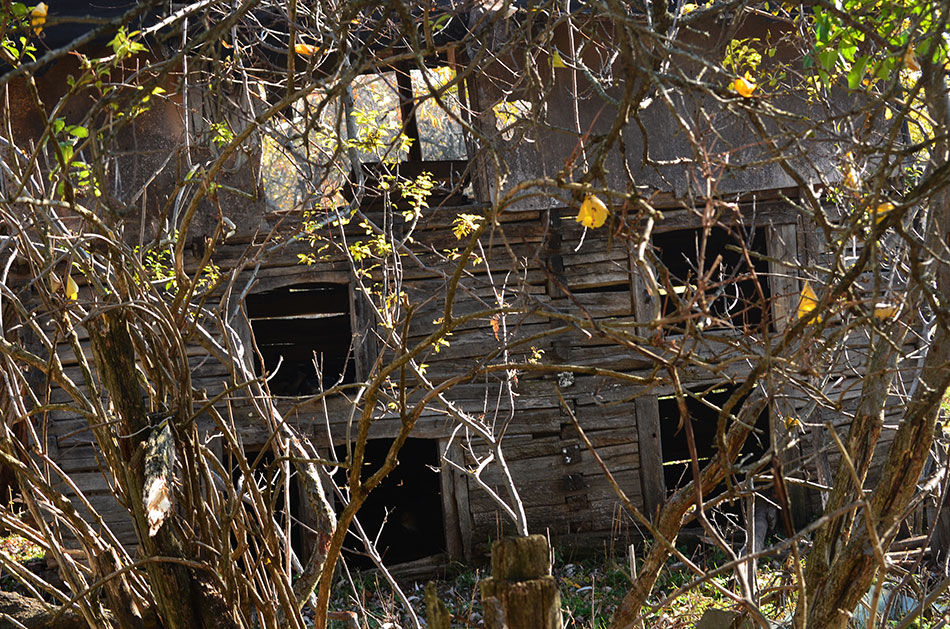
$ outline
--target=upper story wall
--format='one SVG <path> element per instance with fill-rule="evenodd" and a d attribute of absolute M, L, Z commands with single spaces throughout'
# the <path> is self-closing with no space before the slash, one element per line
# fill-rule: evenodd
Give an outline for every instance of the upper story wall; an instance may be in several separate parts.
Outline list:
<path fill-rule="evenodd" d="M 474 79 L 479 128 L 490 141 L 482 152 L 480 200 L 497 200 L 519 187 L 512 208 L 537 208 L 571 204 L 571 193 L 564 190 L 563 182 L 589 181 L 592 186 L 648 197 L 657 193 L 676 198 L 730 195 L 836 180 L 841 160 L 837 147 L 812 129 L 847 110 L 853 103 L 839 90 L 807 100 L 802 89 L 792 93 L 768 85 L 768 76 L 800 72 L 802 53 L 794 33 L 787 23 L 754 13 L 738 19 L 731 14 L 715 16 L 675 31 L 674 54 L 651 55 L 652 41 L 627 40 L 628 35 L 615 33 L 607 20 L 589 19 L 581 30 L 570 33 L 565 25 L 553 30 L 550 41 L 527 52 L 517 45 Z M 757 86 L 751 97 L 742 97 L 730 86 L 735 77 L 717 71 L 732 41 L 746 42 L 762 55 Z M 746 106 L 749 102 L 770 106 L 776 114 L 767 120 Z M 525 182 L 548 179 L 527 187 Z"/>
<path fill-rule="evenodd" d="M 127 243 L 143 247 L 161 233 L 173 233 L 202 184 L 201 175 L 214 167 L 228 147 L 212 140 L 216 123 L 239 129 L 248 122 L 241 111 L 233 111 L 233 122 L 205 102 L 209 87 L 207 75 L 193 65 L 186 78 L 182 65 L 156 47 L 117 61 L 99 61 L 113 58 L 113 49 L 97 42 L 44 66 L 37 72 L 14 77 L 6 82 L 3 107 L 9 143 L 4 150 L 9 163 L 24 163 L 35 158 L 46 176 L 34 183 L 47 191 L 34 193 L 76 203 L 95 214 L 119 220 Z M 260 149 L 251 140 L 225 158 L 210 190 L 205 189 L 186 238 L 198 244 L 215 232 L 222 215 L 249 232 L 255 230 L 264 218 L 264 203 L 260 188 Z M 73 147 L 65 156 L 73 194 L 60 186 L 62 169 L 53 142 Z M 75 212 L 65 209 L 61 217 L 69 228 L 81 233 L 85 228 Z M 98 132 L 99 137 L 78 137 L 68 130 L 74 125 Z M 98 67 L 99 77 L 91 76 L 88 63 Z"/>

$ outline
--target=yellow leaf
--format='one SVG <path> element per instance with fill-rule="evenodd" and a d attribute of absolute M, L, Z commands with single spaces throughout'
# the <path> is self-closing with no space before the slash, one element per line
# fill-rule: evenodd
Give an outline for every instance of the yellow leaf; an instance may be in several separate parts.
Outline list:
<path fill-rule="evenodd" d="M 886 203 L 879 204 L 875 210 L 875 223 L 880 223 L 887 215 L 889 213 L 895 209 L 895 205 L 889 202 L 884 202 Z"/>
<path fill-rule="evenodd" d="M 295 53 L 305 56 L 311 56 L 319 50 L 316 46 L 300 43 L 294 45 L 294 49 Z"/>
<path fill-rule="evenodd" d="M 78 293 L 79 289 L 77 284 L 70 275 L 66 275 L 66 296 L 69 300 L 76 301 L 78 298 Z"/>
<path fill-rule="evenodd" d="M 815 293 L 811 287 L 808 281 L 805 281 L 801 292 L 800 301 L 798 307 L 798 318 L 800 319 L 806 316 L 814 310 L 818 304 L 818 299 Z M 816 322 L 820 322 L 820 317 L 816 317 L 814 321 Z"/>
<path fill-rule="evenodd" d="M 903 62 L 906 68 L 912 71 L 916 72 L 921 70 L 921 67 L 917 58 L 916 59 L 915 50 L 913 44 L 909 44 L 903 56 Z"/>
<path fill-rule="evenodd" d="M 874 317 L 881 320 L 889 319 L 896 315 L 899 309 L 897 305 L 886 303 L 879 303 L 875 305 L 873 313 Z"/>
<path fill-rule="evenodd" d="M 591 228 L 600 228 L 605 222 L 609 213 L 605 204 L 595 195 L 587 195 L 584 200 L 577 216 L 576 220 L 586 227 Z"/>
<path fill-rule="evenodd" d="M 558 50 L 555 48 L 552 55 L 551 59 L 551 63 L 553 68 L 565 68 L 567 67 L 562 58 Z"/>
<path fill-rule="evenodd" d="M 30 16 L 30 24 L 36 34 L 41 35 L 47 15 L 48 7 L 44 2 L 40 2 L 32 9 Z"/>
<path fill-rule="evenodd" d="M 699 5 L 692 3 L 688 3 L 681 6 L 681 15 L 685 15 L 697 9 Z"/>
<path fill-rule="evenodd" d="M 789 416 L 785 418 L 785 424 L 787 429 L 790 430 L 794 428 L 802 427 L 801 421 L 796 417 Z"/>
<path fill-rule="evenodd" d="M 751 97 L 757 86 L 755 82 L 747 73 L 745 77 L 737 77 L 732 85 L 733 89 L 741 96 L 746 98 Z"/>

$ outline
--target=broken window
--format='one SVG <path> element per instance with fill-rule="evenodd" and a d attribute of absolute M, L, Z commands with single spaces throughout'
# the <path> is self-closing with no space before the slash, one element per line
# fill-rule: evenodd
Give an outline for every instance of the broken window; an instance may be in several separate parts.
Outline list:
<path fill-rule="evenodd" d="M 353 354 L 353 330 L 349 287 L 344 284 L 307 283 L 293 285 L 250 295 L 246 298 L 245 305 L 263 365 L 257 365 L 259 375 L 267 374 L 270 391 L 276 395 L 299 396 L 310 395 L 340 383 L 350 383 L 356 381 L 356 367 Z"/>
<path fill-rule="evenodd" d="M 401 65 L 390 71 L 360 76 L 353 83 L 354 106 L 352 115 L 357 135 L 356 143 L 362 165 L 364 204 L 387 191 L 413 182 L 431 191 L 430 204 L 453 194 L 470 194 L 468 176 L 468 147 L 461 120 L 466 115 L 464 82 L 457 84 L 455 70 L 448 66 L 439 66 L 422 70 Z M 346 199 L 354 199 L 355 191 L 352 184 L 343 191 Z"/>
<path fill-rule="evenodd" d="M 432 162 L 466 160 L 468 151 L 462 126 L 459 121 L 464 111 L 460 94 L 460 84 L 452 84 L 456 77 L 455 71 L 446 65 L 424 70 L 400 67 L 392 71 L 359 76 L 353 83 L 354 109 L 353 115 L 359 136 L 357 140 L 362 162 L 389 161 Z M 378 151 L 389 151 L 390 145 L 396 149 L 394 153 L 382 153 Z"/>
<path fill-rule="evenodd" d="M 417 103 L 414 114 L 417 125 L 417 135 L 420 148 L 420 159 L 424 161 L 448 161 L 467 160 L 468 152 L 463 128 L 459 121 L 463 114 L 463 104 L 460 95 L 464 93 L 461 82 L 451 86 L 456 77 L 456 71 L 447 65 L 426 69 L 424 73 L 417 69 L 410 72 L 413 96 Z M 442 106 L 433 97 L 429 97 L 430 93 L 435 93 Z"/>
<path fill-rule="evenodd" d="M 684 428 L 680 426 L 680 413 L 675 396 L 670 395 L 658 398 L 663 473 L 667 489 L 670 493 L 694 479 L 690 468 L 691 458 Z M 733 385 L 697 393 L 685 399 L 690 418 L 699 466 L 701 470 L 716 453 L 716 433 L 720 409 L 736 389 Z M 761 457 L 769 447 L 769 413 L 767 408 L 756 418 L 755 429 L 746 441 L 740 456 L 740 461 Z"/>
<path fill-rule="evenodd" d="M 399 464 L 369 496 L 357 515 L 362 527 L 370 539 L 377 539 L 377 551 L 388 566 L 432 556 L 446 551 L 439 465 L 438 441 L 431 439 L 408 438 L 399 453 Z M 364 477 L 368 477 L 381 466 L 392 443 L 392 439 L 373 439 L 366 443 Z M 366 556 L 362 542 L 350 535 L 345 545 L 350 564 L 360 568 L 373 566 Z"/>
<path fill-rule="evenodd" d="M 700 329 L 739 328 L 751 332 L 763 323 L 763 317 L 770 295 L 767 279 L 768 270 L 766 228 L 758 228 L 748 235 L 738 228 L 730 229 L 714 227 L 704 234 L 704 229 L 685 229 L 653 234 L 653 244 L 657 257 L 668 273 L 668 282 L 662 269 L 657 274 L 663 318 L 670 318 L 675 328 L 682 328 L 685 321 L 691 318 Z"/>

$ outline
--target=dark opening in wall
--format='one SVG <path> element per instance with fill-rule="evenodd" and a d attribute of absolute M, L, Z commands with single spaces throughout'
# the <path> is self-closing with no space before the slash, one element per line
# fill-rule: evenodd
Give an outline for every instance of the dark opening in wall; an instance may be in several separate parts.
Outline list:
<path fill-rule="evenodd" d="M 278 372 L 269 381 L 270 391 L 276 395 L 300 396 L 314 394 L 320 390 L 320 382 L 314 362 L 314 357 L 322 367 L 322 381 L 325 389 L 341 381 L 345 383 L 356 381 L 356 370 L 352 349 L 353 337 L 349 290 L 346 284 L 307 283 L 294 285 L 248 296 L 245 303 L 257 345 L 263 359 L 263 370 L 269 375 Z M 259 375 L 262 365 L 257 365 Z"/>
<path fill-rule="evenodd" d="M 750 240 L 737 229 L 731 231 L 715 226 L 703 240 L 703 229 L 687 229 L 653 234 L 653 244 L 657 256 L 669 272 L 673 296 L 663 282 L 661 276 L 657 278 L 661 289 L 662 313 L 664 317 L 683 316 L 687 313 L 677 313 L 679 303 L 694 291 L 699 275 L 706 276 L 705 309 L 694 306 L 692 311 L 706 328 L 754 328 L 762 324 L 764 308 L 770 297 L 768 272 L 766 228 L 755 229 Z M 752 276 L 753 269 L 757 275 L 764 295 L 764 301 L 760 296 Z M 753 267 L 748 264 L 742 251 L 745 241 Z M 704 252 L 700 268 L 700 252 Z"/>
<path fill-rule="evenodd" d="M 436 471 L 440 465 L 437 440 L 409 438 L 398 455 L 399 464 L 371 494 L 357 514 L 365 532 L 373 540 L 379 532 L 378 551 L 387 565 L 403 563 L 441 553 L 446 551 L 440 477 Z M 387 439 L 377 439 L 367 443 L 363 478 L 367 477 L 383 463 L 392 441 Z M 371 567 L 373 563 L 365 556 L 362 542 L 350 534 L 346 541 L 347 561 L 359 569 Z"/>
<path fill-rule="evenodd" d="M 664 479 L 669 493 L 693 480 L 690 468 L 690 458 L 685 429 L 676 430 L 681 419 L 675 396 L 666 396 L 658 399 Z M 700 469 L 717 453 L 716 442 L 716 430 L 718 419 L 718 411 L 691 397 L 686 397 L 686 403 L 690 415 Z M 740 460 L 748 456 L 761 457 L 769 447 L 769 413 L 767 407 L 756 420 L 754 432 L 748 438 L 743 448 Z M 704 395 L 704 399 L 719 409 L 732 394 L 736 387 L 729 386 L 715 389 Z"/>

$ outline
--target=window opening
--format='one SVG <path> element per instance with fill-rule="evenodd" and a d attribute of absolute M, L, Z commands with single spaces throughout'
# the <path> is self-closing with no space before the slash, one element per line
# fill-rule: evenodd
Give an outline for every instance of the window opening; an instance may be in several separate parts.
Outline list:
<path fill-rule="evenodd" d="M 677 429 L 680 422 L 680 414 L 675 396 L 670 395 L 658 398 L 663 473 L 666 486 L 669 494 L 691 481 L 690 458 L 685 429 Z M 716 431 L 719 411 L 692 397 L 686 397 L 686 404 L 691 419 L 700 470 L 717 453 L 716 442 Z M 769 413 L 767 407 L 756 419 L 754 432 L 748 438 L 740 454 L 740 459 L 762 457 L 769 447 Z M 708 391 L 703 397 L 706 401 L 720 409 L 735 390 L 734 385 Z"/>
<path fill-rule="evenodd" d="M 369 496 L 357 515 L 364 530 L 371 540 L 378 536 L 377 549 L 386 565 L 393 565 L 432 556 L 446 551 L 440 477 L 436 470 L 440 466 L 437 440 L 408 438 L 399 453 L 399 464 Z M 392 443 L 390 439 L 368 440 L 366 447 L 364 478 L 381 466 Z M 372 562 L 365 554 L 362 542 L 354 535 L 349 535 L 345 544 L 348 562 L 359 569 L 372 567 Z"/>
<path fill-rule="evenodd" d="M 429 84 L 437 91 L 455 80 L 455 71 L 448 66 L 439 66 L 422 71 L 401 66 L 392 71 L 363 75 L 354 80 L 353 88 L 355 120 L 359 134 L 360 155 L 364 164 L 385 160 L 394 161 L 431 162 L 467 160 L 467 149 L 463 128 L 456 118 L 464 115 L 459 86 L 452 86 L 440 91 L 439 97 L 442 103 L 455 117 L 449 115 L 430 94 Z M 397 143 L 398 149 L 395 154 L 382 152 L 395 142 L 400 132 L 407 140 Z"/>
<path fill-rule="evenodd" d="M 363 191 L 369 200 L 380 196 L 382 189 L 392 190 L 392 177 L 397 175 L 400 181 L 415 181 L 422 173 L 433 186 L 430 204 L 435 204 L 454 191 L 469 195 L 471 186 L 466 173 L 468 166 L 466 138 L 458 119 L 450 115 L 431 97 L 429 83 L 436 91 L 455 80 L 455 71 L 447 65 L 418 70 L 403 64 L 390 71 L 359 76 L 353 83 L 354 109 L 353 114 L 357 132 L 356 142 L 365 179 Z M 465 112 L 460 95 L 464 88 L 452 86 L 441 91 L 440 98 L 447 109 L 458 117 Z M 344 188 L 344 198 L 353 199 L 355 192 L 350 185 Z M 387 179 L 385 187 L 379 184 Z"/>
<path fill-rule="evenodd" d="M 349 290 L 346 284 L 309 283 L 289 286 L 248 296 L 245 303 L 258 348 L 264 365 L 256 364 L 258 374 L 274 375 L 269 380 L 270 391 L 276 395 L 300 396 L 316 394 L 321 388 L 315 361 L 322 367 L 322 388 L 329 388 L 338 382 L 349 383 L 356 381 L 356 368 L 353 356 L 353 339 Z"/>
<path fill-rule="evenodd" d="M 770 298 L 768 272 L 766 228 L 759 228 L 754 231 L 750 242 L 740 234 L 720 227 L 715 227 L 710 230 L 705 242 L 703 268 L 699 268 L 700 252 L 704 244 L 701 229 L 677 230 L 653 234 L 653 245 L 657 256 L 668 271 L 673 294 L 658 276 L 663 317 L 677 318 L 690 315 L 678 311 L 683 299 L 690 299 L 697 286 L 697 277 L 709 275 L 706 281 L 705 309 L 698 314 L 699 324 L 707 329 L 720 329 L 734 327 L 748 329 L 760 326 L 763 321 L 764 305 L 752 276 L 753 269 L 758 277 L 766 304 Z M 748 244 L 751 269 L 742 252 L 744 241 Z M 697 299 L 696 311 L 701 302 Z"/>
<path fill-rule="evenodd" d="M 445 88 L 439 95 L 441 102 L 452 115 L 448 114 L 430 94 L 429 83 L 436 91 L 451 83 L 457 77 L 455 72 L 450 66 L 439 66 L 422 71 L 417 69 L 411 70 L 412 96 L 416 99 L 415 118 L 417 136 L 420 149 L 419 159 L 428 162 L 443 161 L 447 162 L 467 160 L 468 154 L 463 128 L 458 119 L 464 114 L 460 94 L 461 84 Z"/>
<path fill-rule="evenodd" d="M 409 137 L 402 121 L 403 109 L 399 84 L 399 73 L 390 71 L 361 75 L 355 78 L 352 85 L 353 103 L 352 117 L 356 127 L 357 137 L 349 139 L 355 141 L 360 161 L 364 164 L 374 164 L 383 161 L 397 162 L 406 158 L 409 148 L 401 136 Z"/>

